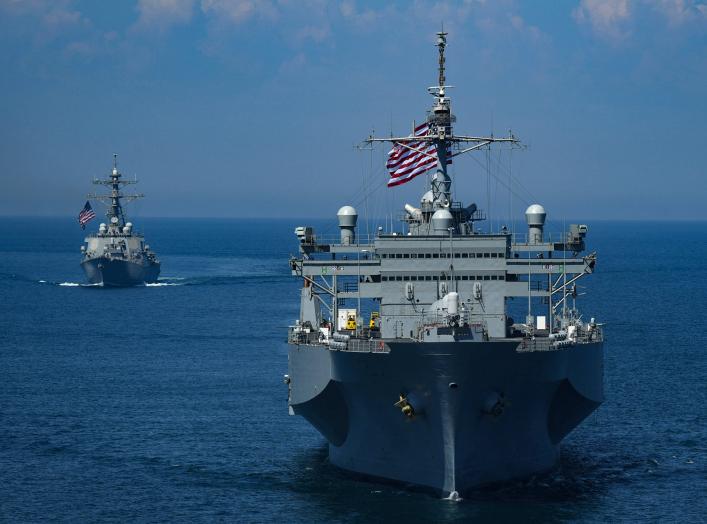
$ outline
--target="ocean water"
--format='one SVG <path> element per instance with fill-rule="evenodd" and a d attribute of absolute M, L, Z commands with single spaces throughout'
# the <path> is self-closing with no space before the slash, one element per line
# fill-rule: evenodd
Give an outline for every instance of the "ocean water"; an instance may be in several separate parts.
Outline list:
<path fill-rule="evenodd" d="M 0 218 L 0 520 L 12 522 L 62 521 L 225 522 L 611 522 L 660 521 L 705 522 L 707 510 L 707 223 L 590 223 L 589 246 L 599 252 L 598 272 L 583 283 L 581 309 L 606 325 L 606 403 L 565 440 L 559 467 L 550 473 L 476 491 L 459 502 L 351 477 L 328 464 L 324 440 L 301 418 L 288 416 L 282 375 L 287 372 L 286 327 L 297 316 L 299 284 L 289 275 L 287 257 L 296 251 L 295 221 L 195 220 L 145 219 L 139 224 L 164 264 L 159 285 L 111 290 L 84 285 L 79 263 L 82 234 L 73 219 Z"/>

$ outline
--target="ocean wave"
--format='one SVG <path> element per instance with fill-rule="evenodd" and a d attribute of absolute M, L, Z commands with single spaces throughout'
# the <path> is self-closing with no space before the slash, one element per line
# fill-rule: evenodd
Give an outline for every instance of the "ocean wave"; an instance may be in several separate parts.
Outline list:
<path fill-rule="evenodd" d="M 273 273 L 254 273 L 247 275 L 210 275 L 177 277 L 169 276 L 163 277 L 159 277 L 157 282 L 147 283 L 143 286 L 153 288 L 183 286 L 231 286 L 248 285 L 254 282 L 265 284 L 274 284 L 291 282 L 289 274 Z M 91 283 L 61 280 L 52 280 L 29 278 L 18 275 L 13 276 L 14 279 L 35 284 L 47 284 L 52 286 L 65 287 L 103 287 L 102 283 L 93 284 Z"/>
<path fill-rule="evenodd" d="M 275 274 L 262 274 L 240 275 L 218 275 L 206 276 L 184 277 L 175 278 L 171 277 L 160 278 L 157 283 L 147 284 L 154 287 L 167 286 L 224 286 L 250 284 L 255 281 L 266 284 L 279 283 L 283 283 L 291 281 L 289 275 Z"/>

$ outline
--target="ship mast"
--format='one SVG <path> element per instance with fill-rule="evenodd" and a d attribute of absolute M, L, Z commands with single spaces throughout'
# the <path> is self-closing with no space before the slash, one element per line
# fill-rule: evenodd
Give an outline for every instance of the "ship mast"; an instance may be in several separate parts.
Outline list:
<path fill-rule="evenodd" d="M 431 181 L 434 201 L 439 203 L 443 207 L 448 207 L 451 202 L 451 179 L 447 172 L 447 167 L 451 144 L 445 137 L 453 136 L 451 124 L 457 119 L 452 115 L 450 106 L 451 100 L 445 94 L 445 89 L 454 87 L 445 85 L 445 64 L 446 32 L 437 32 L 437 44 L 439 56 L 438 61 L 438 86 L 428 87 L 428 92 L 434 96 L 434 104 L 432 110 L 427 118 L 431 131 L 437 135 L 434 141 L 437 151 L 437 172 Z"/>
<path fill-rule="evenodd" d="M 126 225 L 126 220 L 122 204 L 123 202 L 127 203 L 145 196 L 142 194 L 126 195 L 122 193 L 120 189 L 122 185 L 136 184 L 138 180 L 124 180 L 117 167 L 117 154 L 113 154 L 113 168 L 109 178 L 104 180 L 95 178 L 92 182 L 97 185 L 104 185 L 110 187 L 110 194 L 106 195 L 100 194 L 91 194 L 87 195 L 89 199 L 95 199 L 107 205 L 106 215 L 109 223 L 109 231 L 120 230 Z"/>
<path fill-rule="evenodd" d="M 447 32 L 437 32 L 438 64 L 438 85 L 429 87 L 428 91 L 434 98 L 433 106 L 427 117 L 429 128 L 427 136 L 411 136 L 400 137 L 378 138 L 371 135 L 364 141 L 370 144 L 377 142 L 391 142 L 395 145 L 418 151 L 407 144 L 418 142 L 434 143 L 437 150 L 437 173 L 432 177 L 431 188 L 433 192 L 435 207 L 449 207 L 451 203 L 451 179 L 447 171 L 448 159 L 454 156 L 480 149 L 493 143 L 504 142 L 519 146 L 520 142 L 511 132 L 507 137 L 499 138 L 492 136 L 477 136 L 455 135 L 452 129 L 452 125 L 456 120 L 450 109 L 451 99 L 446 95 L 446 90 L 454 86 L 445 85 L 446 80 L 445 69 L 445 53 L 447 42 Z"/>

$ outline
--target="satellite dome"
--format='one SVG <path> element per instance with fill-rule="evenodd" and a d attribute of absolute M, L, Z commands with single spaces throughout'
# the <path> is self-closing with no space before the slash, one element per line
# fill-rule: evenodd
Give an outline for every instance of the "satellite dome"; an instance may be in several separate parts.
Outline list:
<path fill-rule="evenodd" d="M 339 227 L 355 227 L 356 225 L 358 215 L 356 210 L 354 207 L 346 205 L 340 208 L 337 213 L 337 216 L 339 220 Z"/>
<path fill-rule="evenodd" d="M 338 210 L 337 215 L 337 216 L 348 215 L 357 215 L 357 212 L 355 208 L 351 206 L 345 205 Z"/>
<path fill-rule="evenodd" d="M 433 193 L 430 189 L 422 196 L 421 201 L 422 204 L 427 203 L 432 203 L 433 201 Z"/>
<path fill-rule="evenodd" d="M 341 244 L 346 245 L 355 244 L 355 231 L 358 215 L 354 207 L 346 205 L 340 208 L 337 213 L 341 237 Z"/>
<path fill-rule="evenodd" d="M 527 209 L 525 213 L 527 222 L 529 226 L 543 226 L 545 221 L 546 216 L 546 212 L 543 206 L 539 204 L 531 204 Z"/>
<path fill-rule="evenodd" d="M 442 232 L 446 232 L 453 224 L 453 217 L 449 210 L 445 209 L 438 209 L 432 216 L 432 224 L 435 231 Z"/>

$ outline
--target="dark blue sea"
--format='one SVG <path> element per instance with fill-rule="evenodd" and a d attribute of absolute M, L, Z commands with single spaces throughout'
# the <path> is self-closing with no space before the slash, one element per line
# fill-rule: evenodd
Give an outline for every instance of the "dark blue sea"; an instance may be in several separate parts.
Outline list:
<path fill-rule="evenodd" d="M 0 218 L 0 520 L 10 522 L 64 521 L 69 522 L 307 522 L 706 522 L 707 510 L 707 223 L 590 222 L 589 245 L 600 253 L 596 273 L 584 282 L 581 309 L 606 325 L 606 403 L 565 440 L 559 467 L 549 474 L 476 491 L 459 503 L 347 476 L 327 463 L 324 441 L 302 418 L 288 416 L 283 375 L 287 371 L 286 328 L 297 316 L 299 283 L 289 276 L 287 258 L 297 250 L 293 229 L 302 221 L 144 219 L 138 224 L 163 262 L 160 285 L 127 289 L 106 289 L 82 286 L 79 249 L 83 236 L 74 219 Z"/>

